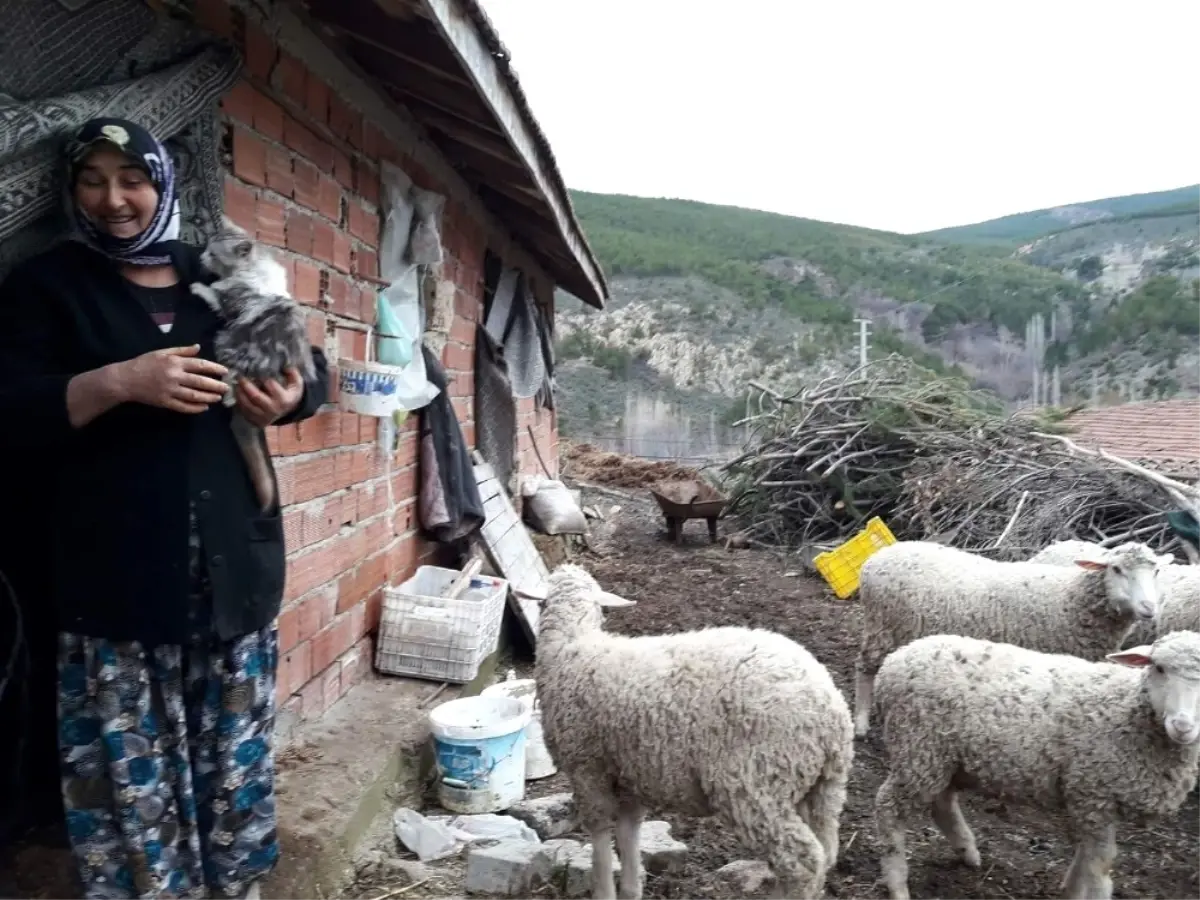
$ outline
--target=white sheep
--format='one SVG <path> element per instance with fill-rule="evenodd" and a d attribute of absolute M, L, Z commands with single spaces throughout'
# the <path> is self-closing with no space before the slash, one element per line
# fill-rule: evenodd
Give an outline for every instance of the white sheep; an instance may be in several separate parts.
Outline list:
<path fill-rule="evenodd" d="M 716 815 L 746 849 L 767 859 L 776 875 L 779 897 L 818 897 L 838 852 L 838 827 L 854 755 L 850 709 L 824 666 L 795 641 L 765 630 L 725 627 L 661 636 L 618 636 L 603 631 L 602 608 L 633 603 L 601 590 L 585 569 L 565 563 L 552 574 L 540 617 L 536 670 L 544 736 L 549 751 L 571 782 L 583 827 L 589 831 L 593 842 L 593 897 L 614 897 L 612 850 L 609 843 L 615 819 L 621 897 L 641 897 L 638 827 L 647 807 L 696 816 Z"/>
<path fill-rule="evenodd" d="M 999 562 L 944 545 L 913 541 L 886 546 L 867 559 L 861 570 L 862 639 L 856 667 L 855 715 L 856 737 L 868 734 L 873 676 L 888 653 L 911 640 L 936 633 L 958 634 L 1010 643 L 1049 653 L 1066 653 L 1094 660 L 1117 648 L 1137 618 L 1153 619 L 1160 599 L 1154 572 L 1174 557 L 1157 555 L 1142 543 L 1126 543 L 1079 560 L 1074 567 L 1026 562 Z"/>
<path fill-rule="evenodd" d="M 1174 563 L 1161 568 L 1158 578 L 1161 596 L 1158 612 L 1153 620 L 1139 620 L 1127 634 L 1122 646 L 1130 646 L 1152 642 L 1158 636 L 1177 630 L 1191 630 L 1200 632 L 1200 566 Z M 1030 558 L 1031 562 L 1065 565 L 1094 556 L 1103 549 L 1100 545 L 1080 540 L 1065 540 L 1051 544 Z"/>
<path fill-rule="evenodd" d="M 1012 645 L 947 634 L 920 638 L 889 655 L 878 672 L 876 702 L 890 769 L 876 796 L 876 819 L 883 850 L 881 870 L 892 898 L 909 898 L 904 829 L 913 816 L 931 811 L 934 822 L 964 863 L 978 868 L 981 856 L 957 801 L 958 790 L 971 790 L 988 797 L 1016 800 L 1050 812 L 1066 811 L 1076 851 L 1060 887 L 1069 898 L 1110 898 L 1113 889 L 1109 875 L 1116 851 L 1115 827 L 1122 822 L 1144 823 L 1177 811 L 1196 783 L 1200 751 L 1200 634 L 1185 631 L 1169 634 L 1148 645 L 1107 655 L 1112 662 L 1094 662 L 1063 654 L 1045 654 Z"/>

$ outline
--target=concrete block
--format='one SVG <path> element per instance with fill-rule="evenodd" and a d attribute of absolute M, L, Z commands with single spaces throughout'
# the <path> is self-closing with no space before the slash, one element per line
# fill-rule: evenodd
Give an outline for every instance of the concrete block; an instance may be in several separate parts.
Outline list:
<path fill-rule="evenodd" d="M 669 823 L 658 820 L 642 822 L 639 838 L 640 854 L 645 871 L 654 874 L 661 874 L 681 871 L 686 860 L 687 845 L 671 837 Z"/>
<path fill-rule="evenodd" d="M 571 793 L 567 792 L 521 801 L 508 810 L 508 814 L 534 829 L 542 840 L 548 840 L 577 830 L 579 826 L 575 802 Z"/>
<path fill-rule="evenodd" d="M 493 844 L 469 846 L 467 850 L 466 881 L 466 892 L 473 894 L 480 894 L 492 897 L 530 897 L 534 873 L 542 845 L 520 840 L 505 840 Z"/>
<path fill-rule="evenodd" d="M 581 898 L 590 897 L 592 893 L 592 873 L 593 849 L 590 841 L 572 853 L 567 861 L 564 894 L 566 898 Z"/>

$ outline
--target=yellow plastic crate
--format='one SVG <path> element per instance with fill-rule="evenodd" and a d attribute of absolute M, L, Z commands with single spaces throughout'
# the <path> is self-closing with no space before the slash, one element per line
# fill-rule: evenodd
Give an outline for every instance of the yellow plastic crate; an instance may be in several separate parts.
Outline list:
<path fill-rule="evenodd" d="M 896 539 L 884 522 L 879 517 L 872 517 L 864 529 L 835 549 L 821 553 L 814 558 L 813 563 L 839 599 L 846 599 L 858 589 L 860 572 L 863 563 L 879 549 L 896 542 Z"/>

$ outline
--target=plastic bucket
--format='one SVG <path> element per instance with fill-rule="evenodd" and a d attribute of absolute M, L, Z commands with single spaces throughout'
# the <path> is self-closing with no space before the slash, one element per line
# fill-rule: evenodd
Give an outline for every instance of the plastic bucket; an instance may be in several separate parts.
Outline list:
<path fill-rule="evenodd" d="M 540 709 L 536 701 L 536 683 L 534 679 L 510 679 L 500 682 L 481 691 L 481 696 L 505 696 L 520 700 L 530 712 L 531 718 L 525 730 L 527 739 L 525 777 L 528 781 L 548 777 L 556 773 L 557 768 L 544 742 Z"/>
<path fill-rule="evenodd" d="M 520 700 L 508 697 L 482 695 L 448 701 L 433 709 L 429 715 L 438 779 L 438 798 L 444 809 L 465 814 L 496 812 L 506 809 L 524 797 L 526 742 L 525 728 L 531 716 L 528 706 Z"/>

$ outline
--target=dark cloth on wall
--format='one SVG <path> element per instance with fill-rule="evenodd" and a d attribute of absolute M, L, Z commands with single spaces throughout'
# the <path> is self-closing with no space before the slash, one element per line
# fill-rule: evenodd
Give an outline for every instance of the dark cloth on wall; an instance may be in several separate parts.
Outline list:
<path fill-rule="evenodd" d="M 266 627 L 279 612 L 285 569 L 282 520 L 279 508 L 261 516 L 244 461 L 232 436 L 229 409 L 218 403 L 195 416 L 134 403 L 121 404 L 77 431 L 67 421 L 66 386 L 72 376 L 157 349 L 199 343 L 202 356 L 211 360 L 218 319 L 201 299 L 180 290 L 171 332 L 164 333 L 134 296 L 113 263 L 81 244 L 68 241 L 20 265 L 0 287 L 0 416 L 7 425 L 0 436 L 0 453 L 34 461 L 47 452 L 58 454 L 58 464 L 45 474 L 44 495 L 52 525 L 45 536 L 53 563 L 48 585 L 60 629 L 94 637 L 150 643 L 181 643 L 188 637 L 188 507 L 195 502 L 213 585 L 214 632 L 224 641 Z M 313 348 L 318 377 L 307 383 L 300 405 L 278 425 L 309 418 L 325 402 L 328 390 L 327 364 L 321 348 Z M 214 280 L 201 266 L 197 249 L 175 242 L 170 251 L 182 284 Z"/>
<path fill-rule="evenodd" d="M 455 413 L 453 404 L 448 392 L 448 378 L 437 357 L 422 344 L 427 380 L 440 390 L 437 396 L 421 410 L 419 513 L 422 527 L 439 541 L 447 543 L 467 537 L 480 529 L 486 520 L 476 480 L 470 452 Z"/>

